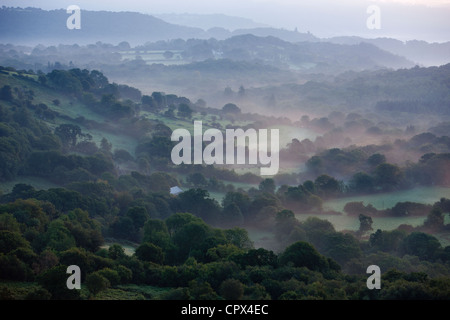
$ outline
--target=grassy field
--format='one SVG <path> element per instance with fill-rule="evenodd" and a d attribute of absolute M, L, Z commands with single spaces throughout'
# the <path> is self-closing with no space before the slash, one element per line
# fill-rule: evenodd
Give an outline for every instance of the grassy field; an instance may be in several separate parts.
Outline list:
<path fill-rule="evenodd" d="M 100 123 L 104 122 L 105 118 L 101 115 L 93 111 L 85 105 L 77 100 L 66 95 L 61 94 L 54 90 L 43 86 L 37 82 L 21 79 L 3 74 L 0 74 L 0 87 L 7 84 L 14 88 L 20 88 L 33 91 L 33 103 L 36 104 L 42 103 L 47 105 L 49 109 L 57 112 L 61 115 L 75 119 L 80 117 Z M 51 130 L 64 123 L 70 123 L 79 125 L 84 134 L 90 134 L 94 138 L 91 140 L 99 146 L 103 137 L 112 143 L 115 149 L 123 149 L 133 154 L 138 141 L 123 134 L 91 128 L 87 128 L 80 124 L 62 117 L 57 117 L 53 120 L 43 120 Z M 55 99 L 59 100 L 58 106 L 53 102 Z"/>
<path fill-rule="evenodd" d="M 408 190 L 404 190 L 387 193 L 368 195 L 341 198 L 329 200 L 324 203 L 324 210 L 333 210 L 343 212 L 343 209 L 346 203 L 351 202 L 358 202 L 362 201 L 366 205 L 371 204 L 377 209 L 381 210 L 393 207 L 396 203 L 409 201 L 427 204 L 432 204 L 438 201 L 443 197 L 450 198 L 450 188 L 438 187 L 418 187 Z"/>
<path fill-rule="evenodd" d="M 313 214 L 296 214 L 296 218 L 300 221 L 305 221 L 309 217 L 313 216 L 325 220 L 327 220 L 332 223 L 337 231 L 350 230 L 355 231 L 359 229 L 360 224 L 359 220 L 357 216 L 337 215 L 325 214 L 321 215 Z M 391 230 L 395 229 L 402 224 L 408 224 L 415 227 L 421 225 L 425 221 L 426 217 L 410 217 L 406 218 L 394 217 L 375 217 L 377 218 L 372 218 L 373 222 L 372 226 L 374 230 L 380 229 L 383 230 Z"/>
<path fill-rule="evenodd" d="M 190 62 L 185 60 L 184 59 L 181 54 L 183 52 L 180 50 L 169 50 L 174 55 L 169 58 L 165 57 L 164 54 L 167 51 L 161 50 L 146 50 L 138 51 L 134 50 L 125 51 L 119 52 L 122 56 L 122 60 L 134 60 L 139 57 L 143 60 L 148 64 L 156 64 L 173 65 L 177 65 L 186 64 Z"/>
<path fill-rule="evenodd" d="M 128 284 L 126 285 L 119 285 L 113 288 L 109 288 L 97 294 L 92 300 L 153 300 L 158 299 L 160 295 L 167 292 L 173 288 L 165 288 L 143 285 Z"/>
<path fill-rule="evenodd" d="M 3 295 L 11 297 L 15 299 L 16 300 L 24 300 L 28 293 L 29 293 L 38 288 L 40 287 L 37 283 L 29 282 L 4 281 L 2 281 L 4 280 L 0 281 L 0 295 Z M 1 301 L 4 298 L 0 298 Z"/>
<path fill-rule="evenodd" d="M 127 292 L 132 293 L 139 295 L 141 295 L 146 299 L 158 299 L 160 295 L 165 293 L 171 290 L 173 288 L 155 287 L 156 286 L 142 285 L 129 284 L 125 285 L 119 285 L 118 288 Z"/>
<path fill-rule="evenodd" d="M 93 138 L 91 142 L 95 142 L 98 147 L 100 147 L 102 138 L 106 138 L 112 145 L 112 151 L 116 150 L 121 149 L 128 151 L 132 156 L 135 156 L 135 150 L 138 143 L 137 139 L 126 135 L 122 133 L 116 133 L 108 131 L 99 130 L 94 128 L 89 129 L 84 129 L 83 132 L 91 134 Z"/>
<path fill-rule="evenodd" d="M 330 200 L 324 202 L 324 209 L 342 212 L 343 214 L 339 215 L 325 214 L 321 215 L 313 214 L 296 214 L 296 218 L 300 221 L 305 221 L 308 217 L 313 216 L 326 220 L 332 223 L 337 231 L 348 230 L 358 230 L 360 224 L 357 216 L 347 216 L 343 211 L 345 204 L 349 202 L 357 202 L 361 201 L 366 205 L 371 204 L 378 209 L 385 209 L 393 207 L 396 203 L 409 201 L 413 202 L 417 202 L 425 204 L 432 204 L 438 201 L 443 197 L 450 198 L 450 188 L 436 187 L 419 187 L 409 190 L 405 190 L 382 194 L 348 197 Z M 392 230 L 403 224 L 407 224 L 415 227 L 423 224 L 427 216 L 421 217 L 380 217 L 372 218 L 373 222 L 372 226 L 374 230 L 380 229 L 383 230 Z M 450 238 L 444 234 L 442 235 L 436 235 L 443 245 L 450 245 Z M 450 218 L 448 214 L 445 217 L 445 223 L 449 223 Z"/>
<path fill-rule="evenodd" d="M 250 240 L 253 242 L 254 248 L 259 249 L 257 248 L 262 248 L 276 252 L 280 249 L 276 242 L 274 238 L 274 234 L 270 231 L 251 227 L 246 227 L 245 229 L 247 230 Z"/>
<path fill-rule="evenodd" d="M 31 90 L 33 93 L 33 104 L 44 103 L 52 110 L 75 119 L 80 116 L 82 116 L 89 120 L 93 120 L 99 122 L 103 121 L 103 117 L 94 112 L 81 103 L 67 95 L 61 94 L 50 88 L 43 86 L 39 83 L 34 81 L 27 81 L 23 79 L 10 76 L 0 73 L 0 88 L 4 85 L 9 85 L 13 88 L 22 88 L 25 90 Z M 55 105 L 52 101 L 56 99 L 60 101 L 60 105 Z M 30 76 L 29 78 L 34 79 L 38 76 Z M 50 124 L 55 123 L 50 121 Z M 58 120 L 56 119 L 56 125 Z"/>
<path fill-rule="evenodd" d="M 118 285 L 99 292 L 96 296 L 90 296 L 89 292 L 84 283 L 81 286 L 80 296 L 82 299 L 99 300 L 151 300 L 158 299 L 163 294 L 171 290 L 173 288 L 164 288 L 152 286 L 131 284 L 123 285 Z M 16 300 L 23 300 L 28 296 L 26 295 L 41 287 L 35 282 L 26 282 L 4 281 L 0 281 L 0 294 Z"/>
<path fill-rule="evenodd" d="M 138 244 L 132 243 L 127 241 L 123 241 L 109 238 L 107 238 L 104 243 L 101 247 L 101 249 L 107 249 L 114 244 L 118 244 L 124 248 L 125 252 L 125 254 L 130 256 L 134 254 L 136 247 L 137 249 Z"/>
<path fill-rule="evenodd" d="M 328 221 L 332 223 L 336 231 L 350 230 L 355 231 L 359 229 L 359 218 L 345 215 L 325 215 L 303 214 L 296 214 L 296 219 L 300 221 L 305 221 L 309 217 L 313 216 Z M 391 217 L 379 217 L 375 218 L 372 218 L 373 222 L 372 227 L 374 232 L 379 229 L 381 230 L 388 231 L 396 229 L 399 225 L 406 224 L 415 227 L 422 225 L 426 218 L 427 217 L 411 217 L 407 218 Z M 438 239 L 443 247 L 450 245 L 450 235 L 445 233 L 432 235 Z M 449 223 L 449 214 L 446 217 L 446 223 Z"/>

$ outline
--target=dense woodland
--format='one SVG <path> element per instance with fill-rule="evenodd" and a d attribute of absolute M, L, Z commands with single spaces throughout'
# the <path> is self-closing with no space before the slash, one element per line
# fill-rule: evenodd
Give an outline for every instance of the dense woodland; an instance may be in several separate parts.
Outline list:
<path fill-rule="evenodd" d="M 53 184 L 51 188 L 37 188 L 20 182 L 0 197 L 0 294 L 3 299 L 275 299 L 448 299 L 450 295 L 450 246 L 443 246 L 433 234 L 450 232 L 444 216 L 450 212 L 450 200 L 444 198 L 431 205 L 412 202 L 400 202 L 394 207 L 382 210 L 357 202 L 349 202 L 343 210 L 360 221 L 359 231 L 337 231 L 330 222 L 320 219 L 323 201 L 353 194 L 373 194 L 420 186 L 449 186 L 450 141 L 447 122 L 418 133 L 412 126 L 405 129 L 394 143 L 360 146 L 332 147 L 339 131 L 344 141 L 346 133 L 356 130 L 377 136 L 390 127 L 380 127 L 358 114 L 333 113 L 326 117 L 313 118 L 303 117 L 293 124 L 290 120 L 244 113 L 237 105 L 231 103 L 220 109 L 207 108 L 204 101 L 191 102 L 188 98 L 157 92 L 145 95 L 135 88 L 110 82 L 104 74 L 95 70 L 55 69 L 48 73 L 16 70 L 10 67 L 2 67 L 0 77 L 0 180 L 4 183 L 27 177 L 36 177 Z M 271 122 L 319 128 L 326 133 L 315 141 L 294 139 L 281 151 L 281 160 L 288 162 L 305 162 L 305 171 L 266 178 L 250 173 L 240 175 L 230 168 L 207 166 L 175 166 L 170 162 L 171 130 L 164 119 L 191 122 L 193 117 L 202 117 L 212 128 L 232 128 L 236 115 L 246 120 L 248 127 L 263 127 Z M 415 227 L 405 224 L 392 231 L 372 230 L 372 217 L 404 215 L 426 216 L 425 224 Z M 134 150 L 117 149 L 105 138 L 97 139 L 89 133 L 91 128 L 101 128 L 102 132 L 120 132 L 136 141 Z M 274 250 L 254 247 L 246 227 L 256 227 L 274 234 Z M 367 265 L 378 264 L 383 269 L 382 290 L 370 290 L 365 286 Z M 67 265 L 81 266 L 83 290 L 69 290 L 65 287 Z M 392 149 L 409 154 L 414 161 L 390 163 Z M 89 116 L 73 116 L 69 111 L 81 104 Z M 319 215 L 301 222 L 295 218 L 295 214 L 313 212 Z M 169 194 L 170 186 L 180 185 L 186 190 L 177 196 Z M 226 194 L 221 203 L 209 195 L 212 191 Z M 250 183 L 255 187 L 245 189 L 234 186 L 233 182 Z M 131 254 L 119 243 L 132 243 L 136 249 Z M 419 72 L 438 72 L 448 76 L 446 67 Z M 115 243 L 104 246 L 111 238 Z"/>

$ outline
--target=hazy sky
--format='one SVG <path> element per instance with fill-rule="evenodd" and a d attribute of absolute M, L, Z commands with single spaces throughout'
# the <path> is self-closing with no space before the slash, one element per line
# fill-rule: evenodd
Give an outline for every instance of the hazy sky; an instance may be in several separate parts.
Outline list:
<path fill-rule="evenodd" d="M 40 1 L 30 0 L 0 0 L 0 5 L 19 7 L 39 7 L 45 9 L 56 9 L 65 8 L 73 4 L 78 5 L 83 10 L 136 11 L 151 14 L 176 13 L 194 13 L 209 14 L 218 13 L 252 19 L 256 22 L 280 28 L 292 29 L 296 28 L 300 31 L 309 31 L 318 37 L 326 37 L 342 35 L 357 35 L 369 37 L 394 37 L 403 40 L 417 39 L 431 41 L 450 41 L 450 0 L 280 0 L 192 0 L 188 1 L 176 0 L 153 0 L 149 1 L 139 0 L 77 0 Z M 366 12 L 368 5 L 376 4 L 380 9 L 381 29 L 367 29 L 366 22 L 370 15 Z"/>

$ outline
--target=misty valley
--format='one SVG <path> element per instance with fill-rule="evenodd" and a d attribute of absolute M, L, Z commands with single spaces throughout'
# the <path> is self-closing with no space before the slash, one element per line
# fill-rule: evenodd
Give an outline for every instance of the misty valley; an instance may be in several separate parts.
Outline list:
<path fill-rule="evenodd" d="M 0 300 L 446 300 L 450 299 L 450 76 L 449 43 L 405 43 L 403 48 L 394 39 L 318 38 L 309 33 L 263 28 L 225 33 L 219 29 L 204 30 L 172 24 L 149 15 L 115 12 L 82 11 L 81 30 L 62 29 L 68 16 L 64 10 L 5 8 L 0 8 L 0 229 Z M 81 271 L 81 289 L 66 288 L 67 266 L 78 265 Z M 366 269 L 374 264 L 381 269 L 381 289 L 368 289 Z M 49 22 L 27 31 L 21 24 L 32 16 Z M 101 25 L 116 31 L 106 33 Z"/>

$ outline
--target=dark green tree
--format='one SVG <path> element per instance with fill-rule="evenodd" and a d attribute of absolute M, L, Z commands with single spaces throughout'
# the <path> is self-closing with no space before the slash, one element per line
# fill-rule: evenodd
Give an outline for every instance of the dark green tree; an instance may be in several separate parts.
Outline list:
<path fill-rule="evenodd" d="M 219 292 L 224 299 L 227 300 L 239 300 L 243 297 L 244 291 L 244 285 L 239 280 L 233 279 L 228 279 L 224 281 L 223 281 L 220 287 Z"/>
<path fill-rule="evenodd" d="M 110 268 L 104 268 L 102 269 L 97 271 L 99 274 L 108 280 L 111 286 L 114 286 L 120 284 L 121 280 L 121 278 L 118 272 L 117 271 Z"/>
<path fill-rule="evenodd" d="M 280 262 L 283 265 L 287 265 L 291 264 L 295 267 L 305 267 L 313 271 L 317 271 L 321 272 L 325 271 L 330 268 L 327 259 L 323 256 L 310 244 L 306 242 L 299 241 L 293 244 L 286 248 L 284 252 L 279 256 Z"/>
<path fill-rule="evenodd" d="M 108 257 L 114 260 L 118 260 L 122 259 L 126 257 L 125 250 L 121 245 L 117 244 L 112 244 L 108 249 Z"/>
<path fill-rule="evenodd" d="M 126 239 L 134 241 L 137 240 L 137 236 L 136 231 L 133 220 L 130 217 L 126 216 L 122 216 L 112 223 L 110 228 L 114 237 L 121 239 Z"/>
<path fill-rule="evenodd" d="M 263 192 L 266 192 L 274 195 L 276 187 L 275 182 L 274 180 L 270 178 L 265 178 L 259 185 L 259 190 Z"/>
<path fill-rule="evenodd" d="M 382 163 L 376 167 L 374 174 L 376 183 L 378 187 L 380 187 L 384 190 L 391 190 L 399 186 L 403 177 L 403 173 L 397 165 L 386 163 Z"/>
<path fill-rule="evenodd" d="M 153 92 L 151 96 L 153 99 L 156 105 L 156 107 L 161 108 L 166 106 L 167 104 L 166 96 L 161 92 Z"/>
<path fill-rule="evenodd" d="M 83 89 L 83 86 L 80 80 L 74 74 L 69 71 L 63 70 L 59 70 L 55 69 L 46 76 L 52 82 L 53 86 L 65 93 L 74 94 L 76 95 L 81 93 Z"/>
<path fill-rule="evenodd" d="M 244 224 L 244 218 L 238 206 L 234 203 L 232 203 L 224 208 L 222 214 L 223 225 L 228 227 L 241 226 Z"/>
<path fill-rule="evenodd" d="M 208 182 L 202 173 L 197 172 L 189 175 L 186 180 L 189 183 L 194 187 L 197 188 L 204 188 L 208 186 Z"/>
<path fill-rule="evenodd" d="M 44 235 L 47 245 L 47 249 L 53 249 L 57 251 L 64 251 L 76 246 L 76 241 L 69 229 L 65 226 L 64 222 L 58 219 L 53 221 L 50 223 L 46 232 Z"/>
<path fill-rule="evenodd" d="M 236 258 L 236 261 L 240 264 L 244 266 L 269 266 L 276 267 L 278 263 L 278 258 L 273 251 L 268 250 L 263 248 L 256 249 L 250 249 L 245 253 Z"/>
<path fill-rule="evenodd" d="M 360 224 L 359 231 L 362 235 L 363 234 L 366 232 L 373 230 L 372 225 L 373 222 L 371 217 L 361 214 L 360 213 L 359 218 Z"/>
<path fill-rule="evenodd" d="M 367 161 L 371 166 L 375 167 L 381 164 L 386 162 L 386 157 L 382 154 L 376 153 L 372 155 L 367 159 Z"/>
<path fill-rule="evenodd" d="M 364 172 L 359 172 L 355 174 L 354 174 L 352 178 L 349 183 L 349 188 L 353 191 L 359 193 L 369 193 L 373 191 L 375 186 L 375 181 L 373 177 L 368 174 Z"/>
<path fill-rule="evenodd" d="M 434 231 L 434 232 L 442 230 L 444 226 L 444 216 L 442 210 L 438 208 L 433 208 L 431 212 L 428 215 L 426 219 L 423 224 L 424 228 L 430 231 Z"/>
<path fill-rule="evenodd" d="M 315 182 L 316 190 L 322 194 L 326 196 L 331 196 L 339 194 L 340 190 L 340 185 L 338 181 L 334 178 L 328 175 L 324 174 L 316 178 Z"/>
<path fill-rule="evenodd" d="M 235 227 L 233 227 L 233 228 L 225 230 L 225 237 L 227 241 L 234 245 L 238 248 L 247 250 L 253 248 L 253 243 L 250 238 L 247 230 L 243 228 Z"/>
<path fill-rule="evenodd" d="M 69 276 L 66 272 L 67 272 L 67 266 L 63 265 L 58 265 L 42 273 L 38 278 L 38 283 L 45 289 L 50 292 L 52 300 L 76 300 L 80 298 L 80 291 L 75 289 L 72 290 L 68 289 L 66 283 Z"/>
<path fill-rule="evenodd" d="M 170 243 L 171 243 L 169 231 L 167 224 L 163 220 L 157 219 L 148 219 L 144 225 L 143 231 L 144 233 L 143 238 L 143 242 L 151 243 L 166 250 L 171 246 Z M 172 216 L 168 219 L 172 218 L 175 226 L 177 217 Z"/>
<path fill-rule="evenodd" d="M 237 114 L 241 113 L 241 109 L 236 105 L 232 103 L 227 103 L 222 107 L 222 111 L 225 113 L 233 114 Z"/>
<path fill-rule="evenodd" d="M 103 276 L 97 271 L 92 273 L 87 276 L 86 281 L 86 286 L 88 289 L 94 296 L 110 287 L 110 283 L 108 279 L 107 279 Z"/>
<path fill-rule="evenodd" d="M 295 217 L 294 213 L 290 210 L 285 209 L 277 213 L 275 220 L 275 238 L 281 242 L 288 241 L 290 235 L 298 224 L 299 224 Z"/>
<path fill-rule="evenodd" d="M 178 116 L 183 117 L 181 118 L 186 118 L 190 119 L 192 116 L 193 111 L 189 106 L 189 105 L 183 103 L 178 106 Z"/>
<path fill-rule="evenodd" d="M 145 242 L 138 247 L 135 252 L 137 258 L 143 261 L 152 262 L 158 264 L 163 264 L 164 260 L 164 255 L 163 250 L 159 247 L 153 244 L 154 243 Z"/>
<path fill-rule="evenodd" d="M 208 282 L 199 280 L 193 280 L 189 282 L 189 294 L 193 300 L 214 300 L 218 299 L 218 295 L 217 294 Z"/>
<path fill-rule="evenodd" d="M 71 124 L 61 124 L 56 128 L 54 133 L 60 138 L 62 143 L 67 146 L 72 147 L 74 147 L 77 143 L 77 138 L 81 136 L 82 132 L 79 126 Z"/>
<path fill-rule="evenodd" d="M 12 101 L 13 99 L 12 89 L 11 86 L 7 85 L 5 85 L 1 88 L 0 93 L 0 98 L 1 100 Z"/>
<path fill-rule="evenodd" d="M 101 149 L 103 152 L 110 153 L 112 149 L 112 145 L 106 138 L 102 138 L 101 143 Z"/>
<path fill-rule="evenodd" d="M 8 253 L 18 248 L 30 248 L 30 243 L 18 232 L 14 232 L 7 230 L 0 230 L 0 252 L 3 253 Z"/>
<path fill-rule="evenodd" d="M 359 259 L 362 255 L 362 250 L 360 249 L 360 245 L 358 241 L 355 237 L 350 234 L 344 234 L 340 232 L 335 232 L 324 235 L 325 240 L 324 241 L 323 249 L 322 253 L 326 256 L 331 258 L 337 262 L 341 265 L 343 265 L 352 259 Z"/>
<path fill-rule="evenodd" d="M 190 213 L 176 213 L 167 218 L 165 222 L 165 223 L 170 234 L 172 236 L 178 232 L 184 226 L 192 222 L 201 222 L 203 221 L 199 218 Z"/>
<path fill-rule="evenodd" d="M 209 226 L 202 222 L 191 222 L 181 227 L 174 236 L 173 240 L 178 249 L 178 259 L 182 261 L 186 259 L 190 256 L 202 246 L 203 241 L 208 237 L 210 230 Z"/>
<path fill-rule="evenodd" d="M 148 219 L 149 215 L 145 207 L 139 206 L 133 206 L 127 211 L 126 216 L 127 216 L 132 219 L 134 226 L 137 230 L 143 227 L 145 223 Z"/>
<path fill-rule="evenodd" d="M 222 207 L 226 207 L 234 203 L 238 206 L 240 210 L 244 217 L 248 215 L 249 208 L 251 203 L 251 201 L 248 195 L 240 192 L 227 192 L 224 197 L 222 201 Z"/>
<path fill-rule="evenodd" d="M 441 248 L 441 244 L 437 238 L 431 235 L 421 232 L 414 232 L 409 235 L 403 239 L 402 245 L 402 249 L 403 253 L 411 255 L 416 255 L 422 260 L 433 261 Z"/>

